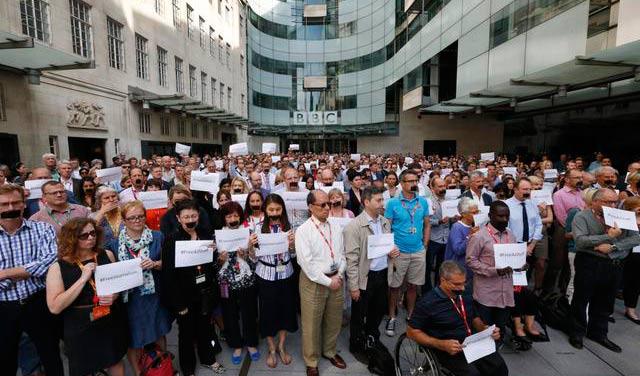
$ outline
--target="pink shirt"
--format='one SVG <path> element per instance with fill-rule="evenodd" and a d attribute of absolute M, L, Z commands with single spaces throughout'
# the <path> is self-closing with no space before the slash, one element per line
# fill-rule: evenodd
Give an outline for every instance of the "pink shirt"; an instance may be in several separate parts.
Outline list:
<path fill-rule="evenodd" d="M 59 211 L 53 210 L 46 206 L 43 206 L 39 211 L 32 215 L 29 219 L 35 221 L 45 222 L 51 224 L 55 229 L 56 233 L 60 232 L 62 226 L 68 221 L 73 218 L 85 218 L 89 217 L 90 211 L 85 206 L 74 204 L 68 204 L 67 209 L 61 212 Z"/>
<path fill-rule="evenodd" d="M 565 227 L 568 211 L 573 208 L 578 208 L 581 210 L 585 208 L 585 203 L 582 197 L 582 192 L 578 189 L 573 189 L 566 186 L 553 194 L 553 209 L 555 217 L 563 228 Z"/>

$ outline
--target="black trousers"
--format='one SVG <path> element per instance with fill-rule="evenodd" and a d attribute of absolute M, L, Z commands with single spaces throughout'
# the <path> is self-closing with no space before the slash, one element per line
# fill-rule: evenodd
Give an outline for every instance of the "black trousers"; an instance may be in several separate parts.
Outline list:
<path fill-rule="evenodd" d="M 212 365 L 216 360 L 215 355 L 216 351 L 212 345 L 211 341 L 215 341 L 216 347 L 219 348 L 218 339 L 212 324 L 210 314 L 203 314 L 200 302 L 193 302 L 188 307 L 188 313 L 184 315 L 177 315 L 178 331 L 178 349 L 182 374 L 187 375 L 195 374 L 196 362 L 196 356 L 194 348 L 194 343 L 197 349 L 199 359 L 201 364 Z"/>
<path fill-rule="evenodd" d="M 632 253 L 625 259 L 624 266 L 624 274 L 623 272 L 624 283 L 623 292 L 625 307 L 636 308 L 638 302 L 638 298 L 640 294 L 640 280 L 639 276 L 640 272 L 640 253 Z"/>
<path fill-rule="evenodd" d="M 492 307 L 486 306 L 474 301 L 474 306 L 476 310 L 477 315 L 481 318 L 486 325 L 496 325 L 500 330 L 500 338 L 499 342 L 503 341 L 507 324 L 510 322 L 511 314 L 511 307 L 498 308 L 500 307 Z"/>
<path fill-rule="evenodd" d="M 229 291 L 229 298 L 221 298 L 221 304 L 227 344 L 232 348 L 241 348 L 245 346 L 252 347 L 257 347 L 258 343 L 258 321 L 257 302 L 257 292 L 255 286 L 237 291 Z M 242 323 L 242 328 L 240 325 L 240 319 Z"/>
<path fill-rule="evenodd" d="M 64 372 L 60 356 L 60 346 L 59 348 L 61 322 L 59 318 L 51 314 L 46 303 L 45 291 L 41 290 L 22 302 L 0 302 L 0 366 L 2 370 L 1 374 L 15 375 L 17 371 L 18 347 L 20 338 L 23 331 L 27 333 L 35 345 L 47 376 L 63 376 Z"/>
<path fill-rule="evenodd" d="M 371 271 L 368 273 L 367 290 L 360 290 L 360 299 L 357 301 L 352 301 L 351 307 L 350 330 L 350 343 L 354 345 L 358 345 L 361 334 L 373 336 L 377 341 L 380 336 L 379 326 L 384 316 L 388 309 L 388 299 L 387 295 L 388 287 L 387 281 L 388 269 L 386 268 L 380 271 Z"/>
<path fill-rule="evenodd" d="M 439 284 L 439 268 L 444 260 L 444 256 L 446 248 L 446 244 L 443 244 L 429 240 L 428 244 L 426 256 L 425 283 L 422 287 L 422 292 L 426 293 Z M 431 277 L 431 273 L 435 268 L 435 273 L 434 282 L 432 282 Z"/>
<path fill-rule="evenodd" d="M 452 356 L 445 352 L 431 349 L 432 353 L 436 356 L 441 366 L 452 372 L 456 376 L 506 376 L 509 374 L 507 366 L 500 354 L 497 351 L 489 355 L 468 364 L 462 352 Z"/>
<path fill-rule="evenodd" d="M 608 318 L 613 312 L 616 294 L 622 273 L 622 263 L 618 260 L 614 260 L 577 252 L 574 263 L 575 268 L 574 287 L 574 292 L 571 305 L 574 320 L 572 334 L 579 338 L 583 338 L 585 334 L 594 339 L 602 339 L 606 337 L 608 332 Z M 587 305 L 589 310 L 587 323 Z"/>

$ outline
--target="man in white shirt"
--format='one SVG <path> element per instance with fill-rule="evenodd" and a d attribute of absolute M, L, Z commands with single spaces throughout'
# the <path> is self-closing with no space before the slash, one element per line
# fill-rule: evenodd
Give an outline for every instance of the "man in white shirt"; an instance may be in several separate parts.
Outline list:
<path fill-rule="evenodd" d="M 307 376 L 319 376 L 318 363 L 320 354 L 335 366 L 342 369 L 346 368 L 346 363 L 336 352 L 337 338 L 341 328 L 344 297 L 343 280 L 346 267 L 346 261 L 343 250 L 343 241 L 341 228 L 328 222 L 330 207 L 328 195 L 324 191 L 316 190 L 309 193 L 307 203 L 312 216 L 297 229 L 295 237 L 297 260 L 301 268 L 299 284 L 301 307 L 302 349 Z"/>

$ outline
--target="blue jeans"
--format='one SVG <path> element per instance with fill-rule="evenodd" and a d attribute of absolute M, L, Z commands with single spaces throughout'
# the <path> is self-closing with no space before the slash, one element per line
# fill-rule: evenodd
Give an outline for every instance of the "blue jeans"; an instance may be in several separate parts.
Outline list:
<path fill-rule="evenodd" d="M 22 333 L 19 344 L 18 357 L 18 363 L 21 370 L 22 375 L 25 376 L 31 375 L 37 371 L 42 371 L 42 369 L 39 356 L 38 355 L 37 350 L 34 344 L 31 340 L 26 333 Z"/>

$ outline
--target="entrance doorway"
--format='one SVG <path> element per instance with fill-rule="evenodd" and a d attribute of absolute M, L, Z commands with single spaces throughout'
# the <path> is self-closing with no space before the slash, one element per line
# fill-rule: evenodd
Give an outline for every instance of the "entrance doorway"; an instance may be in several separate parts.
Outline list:
<path fill-rule="evenodd" d="M 0 153 L 0 164 L 5 164 L 8 166 L 12 166 L 19 161 L 20 156 L 19 152 L 17 135 L 4 133 L 0 133 L 0 150 L 2 150 L 2 153 Z"/>
<path fill-rule="evenodd" d="M 100 159 L 106 164 L 107 164 L 105 152 L 105 139 L 94 138 L 68 137 L 69 154 L 71 158 L 77 158 L 81 161 L 85 161 L 89 162 L 94 159 Z"/>
<path fill-rule="evenodd" d="M 456 140 L 424 140 L 423 147 L 423 154 L 426 155 L 433 154 L 437 154 L 440 156 L 450 156 L 456 154 Z"/>

